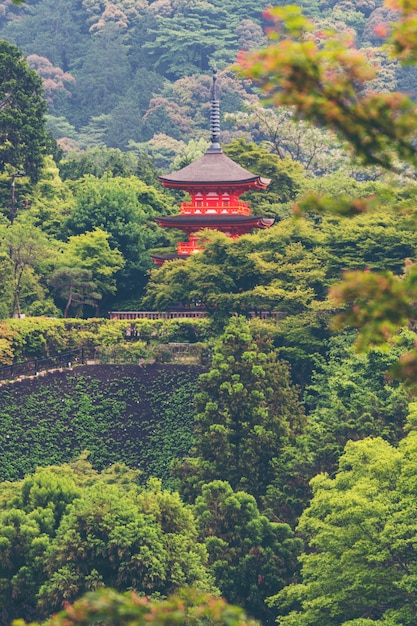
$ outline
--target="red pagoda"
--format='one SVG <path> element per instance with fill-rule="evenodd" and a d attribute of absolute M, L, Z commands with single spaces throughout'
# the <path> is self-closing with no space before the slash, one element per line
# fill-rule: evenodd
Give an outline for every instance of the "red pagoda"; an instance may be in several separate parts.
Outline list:
<path fill-rule="evenodd" d="M 216 69 L 214 69 L 211 96 L 211 112 L 210 117 L 211 145 L 205 154 L 194 162 L 171 174 L 158 178 L 165 187 L 184 190 L 190 194 L 192 201 L 180 203 L 180 214 L 155 218 L 157 223 L 163 227 L 180 229 L 188 235 L 188 241 L 177 243 L 177 253 L 169 255 L 152 255 L 155 264 L 162 265 L 165 261 L 180 258 L 185 258 L 194 253 L 201 251 L 196 233 L 205 228 L 221 231 L 232 238 L 236 238 L 257 228 L 268 229 L 275 221 L 271 219 L 252 215 L 249 205 L 238 200 L 241 194 L 252 189 L 266 189 L 270 181 L 246 170 L 229 158 L 222 152 L 219 141 L 220 131 L 220 111 Z"/>

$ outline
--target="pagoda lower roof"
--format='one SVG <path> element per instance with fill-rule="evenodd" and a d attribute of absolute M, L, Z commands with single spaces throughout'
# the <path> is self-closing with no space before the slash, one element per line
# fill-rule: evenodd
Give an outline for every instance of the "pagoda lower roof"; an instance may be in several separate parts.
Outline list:
<path fill-rule="evenodd" d="M 165 254 L 167 255 L 159 254 L 151 254 L 151 258 L 156 265 L 162 265 L 164 262 L 169 261 L 181 259 L 186 260 L 191 256 L 187 254 L 170 253 L 172 254 Z"/>
<path fill-rule="evenodd" d="M 155 221 L 161 226 L 182 228 L 184 226 L 194 226 L 200 228 L 211 228 L 233 226 L 249 226 L 261 228 L 269 228 L 276 221 L 272 218 L 266 218 L 266 217 L 236 214 L 198 214 L 186 215 L 180 214 L 178 215 L 164 216 L 155 218 Z"/>
<path fill-rule="evenodd" d="M 158 177 L 162 184 L 167 187 L 179 187 L 183 185 L 195 187 L 207 185 L 218 185 L 223 183 L 230 185 L 246 185 L 249 187 L 266 188 L 270 183 L 270 179 L 263 178 L 245 169 L 236 163 L 219 150 L 218 152 L 207 152 L 200 158 L 176 172 Z"/>

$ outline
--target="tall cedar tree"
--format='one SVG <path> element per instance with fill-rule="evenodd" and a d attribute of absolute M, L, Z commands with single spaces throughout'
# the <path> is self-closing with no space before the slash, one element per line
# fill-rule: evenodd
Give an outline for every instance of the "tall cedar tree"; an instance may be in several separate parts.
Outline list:
<path fill-rule="evenodd" d="M 46 104 L 42 97 L 43 92 L 41 79 L 34 71 L 30 69 L 20 50 L 15 46 L 0 40 L 0 171 L 4 171 L 7 165 L 24 170 L 35 182 L 38 178 L 47 142 L 44 116 L 46 109 Z"/>
<path fill-rule="evenodd" d="M 182 477 L 184 492 L 194 496 L 197 484 L 219 479 L 228 481 L 234 490 L 244 490 L 260 500 L 265 493 L 268 485 L 276 478 L 277 466 L 276 460 L 282 448 L 287 445 L 294 434 L 302 428 L 303 414 L 298 402 L 296 389 L 290 385 L 289 371 L 286 364 L 278 360 L 277 352 L 267 344 L 260 346 L 255 340 L 244 317 L 234 317 L 229 323 L 214 350 L 211 369 L 200 377 L 201 391 L 195 396 L 196 408 L 194 458 L 184 460 L 174 471 Z"/>

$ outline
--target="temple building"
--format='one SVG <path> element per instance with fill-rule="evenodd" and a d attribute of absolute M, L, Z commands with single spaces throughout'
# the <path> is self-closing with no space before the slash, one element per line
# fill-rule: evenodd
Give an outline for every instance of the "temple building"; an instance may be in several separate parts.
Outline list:
<path fill-rule="evenodd" d="M 222 152 L 220 145 L 220 117 L 219 96 L 217 82 L 217 70 L 214 69 L 211 96 L 211 112 L 210 117 L 211 145 L 202 157 L 174 173 L 159 177 L 160 181 L 165 187 L 187 191 L 191 197 L 191 201 L 180 203 L 180 214 L 154 218 L 161 227 L 180 229 L 188 235 L 188 241 L 177 243 L 177 253 L 169 255 L 152 255 L 155 264 L 162 265 L 165 261 L 180 258 L 186 258 L 190 255 L 200 251 L 197 234 L 201 230 L 207 228 L 220 231 L 231 237 L 236 238 L 257 228 L 267 229 L 274 223 L 274 219 L 251 215 L 251 210 L 247 203 L 239 201 L 239 197 L 247 191 L 254 189 L 265 190 L 271 181 L 254 174 L 240 166 Z"/>

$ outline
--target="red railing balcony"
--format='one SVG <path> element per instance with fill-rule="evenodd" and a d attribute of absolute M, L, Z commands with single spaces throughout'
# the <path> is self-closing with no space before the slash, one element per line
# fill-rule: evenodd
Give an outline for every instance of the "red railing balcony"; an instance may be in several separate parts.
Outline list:
<path fill-rule="evenodd" d="M 218 204 L 207 204 L 203 206 L 191 203 L 183 202 L 180 205 L 180 214 L 199 214 L 203 215 L 208 214 L 232 214 L 249 215 L 251 211 L 249 205 L 243 202 L 239 202 L 228 205 Z"/>

